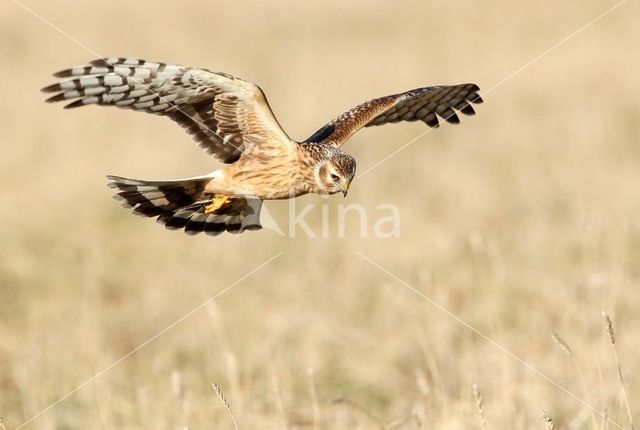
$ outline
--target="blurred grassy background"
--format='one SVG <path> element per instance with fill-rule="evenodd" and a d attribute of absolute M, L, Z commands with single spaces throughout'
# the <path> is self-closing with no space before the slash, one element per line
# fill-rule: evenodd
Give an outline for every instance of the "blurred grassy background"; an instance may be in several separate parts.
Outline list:
<path fill-rule="evenodd" d="M 45 103 L 39 89 L 52 81 L 51 73 L 96 57 L 10 1 L 0 3 L 0 49 L 3 102 L 0 107 L 0 413 L 8 430 L 14 428 L 276 254 L 283 255 L 38 418 L 25 428 L 177 429 L 233 428 L 229 416 L 210 386 L 215 380 L 225 393 L 242 428 L 375 428 L 479 428 L 471 387 L 476 382 L 483 394 L 488 428 L 541 429 L 540 410 L 545 409 L 562 428 L 594 428 L 585 407 L 358 256 L 361 252 L 487 335 L 619 423 L 629 426 L 614 363 L 599 311 L 606 308 L 616 324 L 620 357 L 634 411 L 640 411 L 640 312 L 640 96 L 638 2 L 629 2 L 487 95 L 476 116 L 432 132 L 354 183 L 347 201 L 374 210 L 379 203 L 392 203 L 402 211 L 399 239 L 360 238 L 353 219 L 345 239 L 283 238 L 269 231 L 213 238 L 168 232 L 152 221 L 132 216 L 112 201 L 103 176 L 108 173 L 143 178 L 185 177 L 210 172 L 216 165 L 167 119 L 111 109 L 89 108 L 69 112 Z M 23 3 L 100 55 L 137 57 L 210 68 L 241 76 L 262 85 L 281 123 L 293 138 L 303 139 L 329 119 L 368 98 L 430 84 L 476 82 L 486 90 L 615 3 L 591 0 L 550 3 L 416 1 L 198 2 L 112 1 L 108 3 L 30 0 Z M 344 148 L 357 158 L 360 173 L 424 130 L 418 123 L 363 130 Z M 585 391 L 573 365 L 549 336 L 554 328 L 572 348 L 585 377 Z M 286 220 L 286 203 L 267 204 L 275 220 Z M 319 197 L 307 196 L 299 204 L 322 202 Z M 314 215 L 309 218 L 318 232 L 321 220 Z M 336 196 L 329 201 L 332 208 L 345 201 Z"/>

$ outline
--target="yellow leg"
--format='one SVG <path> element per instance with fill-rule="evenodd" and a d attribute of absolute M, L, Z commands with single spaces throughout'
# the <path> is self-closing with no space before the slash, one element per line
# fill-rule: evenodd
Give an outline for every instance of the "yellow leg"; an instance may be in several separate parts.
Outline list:
<path fill-rule="evenodd" d="M 205 207 L 205 213 L 211 213 L 215 212 L 227 204 L 230 203 L 230 198 L 227 196 L 216 196 L 212 198 L 212 203 Z"/>

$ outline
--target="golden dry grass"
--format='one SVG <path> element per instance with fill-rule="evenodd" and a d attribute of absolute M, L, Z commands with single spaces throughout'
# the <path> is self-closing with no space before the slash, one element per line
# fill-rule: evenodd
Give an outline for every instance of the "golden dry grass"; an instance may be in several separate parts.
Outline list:
<path fill-rule="evenodd" d="M 378 203 L 392 203 L 401 210 L 401 235 L 396 239 L 359 238 L 353 221 L 346 239 L 283 238 L 268 231 L 213 238 L 170 233 L 148 220 L 131 216 L 112 202 L 103 175 L 112 173 L 144 178 L 189 176 L 210 171 L 214 165 L 177 127 L 165 119 L 111 109 L 90 108 L 69 112 L 45 103 L 38 89 L 51 82 L 51 72 L 95 57 L 9 0 L 0 4 L 0 24 L 3 102 L 0 106 L 0 238 L 0 413 L 7 430 L 12 430 L 279 252 L 280 257 L 47 411 L 24 428 L 177 429 L 235 428 L 228 411 L 211 386 L 217 383 L 241 429 L 480 428 L 472 384 L 481 392 L 484 428 L 541 429 L 540 413 L 545 409 L 557 428 L 617 428 L 555 386 L 357 255 L 361 252 L 492 339 L 624 427 L 630 428 L 616 363 L 599 314 L 604 308 L 615 322 L 617 351 L 632 411 L 640 410 L 640 203 L 639 4 L 631 1 L 488 94 L 477 116 L 430 133 L 354 183 L 348 199 L 374 211 Z M 316 2 L 93 2 L 29 0 L 26 4 L 100 55 L 126 55 L 213 68 L 244 77 L 262 85 L 283 125 L 295 139 L 305 137 L 330 118 L 366 98 L 429 84 L 474 81 L 486 90 L 615 3 L 598 1 L 516 4 L 499 0 L 484 2 Z M 417 123 L 364 130 L 345 147 L 358 159 L 360 173 L 426 129 Z M 555 344 L 550 331 L 560 332 L 575 360 Z M 286 203 L 268 204 L 275 218 L 286 219 Z M 314 196 L 302 198 L 301 204 L 322 201 Z M 342 199 L 330 199 L 332 211 Z"/>

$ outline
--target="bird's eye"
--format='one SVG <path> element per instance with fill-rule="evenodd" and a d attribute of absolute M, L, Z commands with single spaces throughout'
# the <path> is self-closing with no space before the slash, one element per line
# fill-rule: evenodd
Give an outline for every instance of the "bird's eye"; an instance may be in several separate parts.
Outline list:
<path fill-rule="evenodd" d="M 329 175 L 334 182 L 338 182 L 340 178 L 338 178 L 340 177 L 334 174 Z"/>

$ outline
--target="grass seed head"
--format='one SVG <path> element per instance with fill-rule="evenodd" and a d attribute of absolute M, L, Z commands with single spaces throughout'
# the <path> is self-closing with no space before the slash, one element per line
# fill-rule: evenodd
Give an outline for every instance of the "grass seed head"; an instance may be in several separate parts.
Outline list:
<path fill-rule="evenodd" d="M 553 330 L 552 329 L 551 334 L 552 338 L 567 355 L 572 355 L 572 351 L 568 344 L 558 335 L 558 333 Z"/>
<path fill-rule="evenodd" d="M 479 417 L 481 430 L 484 430 L 486 422 L 484 411 L 484 404 L 482 394 L 479 389 L 477 384 L 474 383 L 472 386 L 472 391 Z"/>
<path fill-rule="evenodd" d="M 541 417 L 545 423 L 545 426 L 546 430 L 555 430 L 555 426 L 553 421 L 551 417 L 547 414 L 545 410 L 543 410 L 541 414 Z"/>
<path fill-rule="evenodd" d="M 610 343 L 615 346 L 615 335 L 613 327 L 612 321 L 606 312 L 603 309 L 602 314 L 605 320 L 605 325 L 606 331 L 609 337 Z"/>

